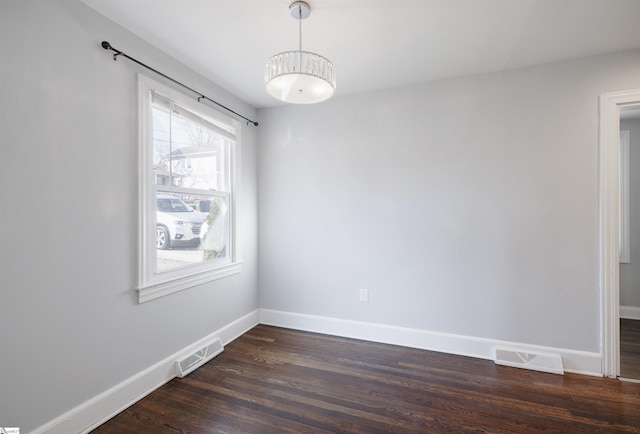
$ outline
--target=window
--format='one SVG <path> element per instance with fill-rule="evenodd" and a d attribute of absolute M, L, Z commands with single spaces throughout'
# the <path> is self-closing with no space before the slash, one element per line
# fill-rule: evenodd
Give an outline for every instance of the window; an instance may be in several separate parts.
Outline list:
<path fill-rule="evenodd" d="M 237 194 L 234 187 L 237 174 L 236 161 L 239 143 L 239 123 L 208 107 L 139 74 L 140 146 L 140 236 L 139 301 L 143 302 L 212 280 L 240 272 L 236 239 Z"/>

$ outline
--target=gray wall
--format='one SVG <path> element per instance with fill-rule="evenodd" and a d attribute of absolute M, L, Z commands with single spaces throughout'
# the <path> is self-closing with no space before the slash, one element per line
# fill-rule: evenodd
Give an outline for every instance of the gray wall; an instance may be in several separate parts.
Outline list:
<path fill-rule="evenodd" d="M 629 120 L 621 121 L 621 130 L 630 130 L 630 136 L 630 244 L 631 262 L 628 264 L 620 264 L 620 305 L 625 306 L 640 307 L 640 268 L 638 265 L 640 262 L 640 119 Z"/>
<path fill-rule="evenodd" d="M 636 51 L 457 79 L 340 98 L 310 107 L 289 106 L 259 110 L 259 205 L 260 307 L 278 310 L 594 352 L 600 352 L 598 212 L 598 96 L 602 93 L 640 87 L 640 52 Z M 370 289 L 370 303 L 358 302 L 358 288 Z"/>
<path fill-rule="evenodd" d="M 76 1 L 5 0 L 0 7 L 0 129 L 2 137 L 0 164 L 0 384 L 0 425 L 20 427 L 26 433 L 47 422 L 236 319 L 257 309 L 257 243 L 256 128 L 242 127 L 241 242 L 244 263 L 243 273 L 140 305 L 136 303 L 137 261 L 137 96 L 136 73 L 143 70 L 125 59 L 115 61 L 99 44 L 104 39 L 133 56 L 189 84 L 249 117 L 257 115 L 254 109 Z"/>

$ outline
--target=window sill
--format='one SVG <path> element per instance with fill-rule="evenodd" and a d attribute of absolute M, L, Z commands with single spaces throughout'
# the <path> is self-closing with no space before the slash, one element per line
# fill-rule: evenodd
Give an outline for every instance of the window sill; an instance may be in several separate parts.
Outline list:
<path fill-rule="evenodd" d="M 138 296 L 138 303 L 142 303 L 177 292 L 205 283 L 240 273 L 242 268 L 242 262 L 236 262 L 218 268 L 187 276 L 143 287 L 137 288 Z"/>

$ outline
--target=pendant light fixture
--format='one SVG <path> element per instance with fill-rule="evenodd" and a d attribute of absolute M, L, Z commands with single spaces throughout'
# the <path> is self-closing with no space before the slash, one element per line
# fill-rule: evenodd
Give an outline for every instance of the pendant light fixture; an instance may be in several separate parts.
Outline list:
<path fill-rule="evenodd" d="M 265 69 L 265 81 L 267 92 L 275 98 L 284 102 L 296 104 L 311 104 L 324 101 L 333 96 L 336 86 L 335 73 L 333 65 L 327 58 L 311 52 L 302 51 L 302 20 L 309 17 L 311 10 L 309 5 L 302 1 L 294 1 L 289 8 L 291 16 L 299 21 L 299 50 L 283 52 L 275 55 L 267 62 Z"/>

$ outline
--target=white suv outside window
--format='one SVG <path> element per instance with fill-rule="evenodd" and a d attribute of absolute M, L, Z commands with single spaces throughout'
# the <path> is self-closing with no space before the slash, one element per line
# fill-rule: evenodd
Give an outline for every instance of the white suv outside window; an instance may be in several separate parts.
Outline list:
<path fill-rule="evenodd" d="M 156 247 L 163 250 L 172 247 L 198 247 L 200 243 L 200 238 L 201 226 L 207 215 L 206 213 L 197 212 L 178 197 L 171 195 L 158 194 L 157 199 L 157 217 L 156 240 Z"/>

